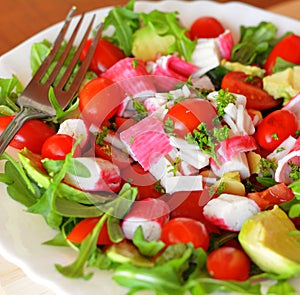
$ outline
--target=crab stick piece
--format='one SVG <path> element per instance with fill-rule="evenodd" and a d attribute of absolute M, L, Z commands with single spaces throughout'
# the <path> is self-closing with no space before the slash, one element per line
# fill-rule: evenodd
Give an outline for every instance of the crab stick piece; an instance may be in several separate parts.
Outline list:
<path fill-rule="evenodd" d="M 255 215 L 261 210 L 254 200 L 247 198 L 247 197 L 224 193 L 217 198 L 211 200 L 204 206 L 203 213 L 206 219 L 213 224 L 223 229 L 231 231 L 240 231 L 241 228 L 246 219 L 251 217 Z"/>
<path fill-rule="evenodd" d="M 73 170 L 75 174 L 68 172 L 66 175 L 64 181 L 69 184 L 81 190 L 86 191 L 111 191 L 116 192 L 120 189 L 121 181 L 120 171 L 118 167 L 109 161 L 101 158 L 87 157 L 78 157 L 74 162 Z"/>
<path fill-rule="evenodd" d="M 122 228 L 124 235 L 127 239 L 132 239 L 137 228 L 141 225 L 145 239 L 149 241 L 155 240 L 159 239 L 161 235 L 162 227 L 167 221 L 169 217 L 169 213 L 170 209 L 166 202 L 160 199 L 147 198 L 140 201 L 134 203 L 129 213 L 125 217 L 122 223 Z"/>
<path fill-rule="evenodd" d="M 85 122 L 81 119 L 77 119 L 73 118 L 74 119 L 68 119 L 64 121 L 61 123 L 57 133 L 59 134 L 63 134 L 68 135 L 72 137 L 76 140 L 80 137 L 81 137 L 80 146 L 82 148 L 86 146 L 90 138 L 90 133 L 88 127 Z"/>

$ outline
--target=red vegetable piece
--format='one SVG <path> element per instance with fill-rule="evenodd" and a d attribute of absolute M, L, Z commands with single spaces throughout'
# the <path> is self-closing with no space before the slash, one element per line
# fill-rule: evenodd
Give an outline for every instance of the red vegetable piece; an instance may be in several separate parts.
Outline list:
<path fill-rule="evenodd" d="M 223 77 L 222 81 L 221 88 L 230 92 L 243 95 L 247 97 L 247 102 L 246 107 L 249 109 L 264 110 L 276 107 L 282 103 L 282 99 L 275 99 L 265 91 L 263 89 L 262 79 L 258 77 L 253 77 L 246 74 L 242 72 L 237 71 L 233 71 L 228 73 Z"/>
<path fill-rule="evenodd" d="M 294 195 L 291 189 L 287 187 L 284 183 L 280 183 L 270 187 L 263 191 L 259 192 L 247 193 L 247 197 L 255 201 L 262 211 L 274 205 L 278 205 L 285 202 L 291 201 L 294 197 Z"/>
<path fill-rule="evenodd" d="M 275 66 L 277 57 L 279 57 L 286 61 L 296 64 L 300 64 L 300 36 L 293 34 L 292 34 L 285 37 L 275 45 L 275 46 L 270 53 L 264 65 L 264 69 L 266 70 L 266 74 L 269 75 L 273 73 L 273 67 Z"/>
<path fill-rule="evenodd" d="M 249 276 L 251 261 L 249 257 L 245 253 L 245 252 L 235 247 L 222 247 L 213 251 L 208 255 L 207 262 L 207 268 L 209 273 L 213 278 L 221 280 L 231 280 L 242 281 L 246 280 Z"/>
<path fill-rule="evenodd" d="M 191 26 L 189 33 L 190 38 L 193 40 L 199 38 L 215 38 L 217 37 L 224 32 L 224 28 L 220 21 L 213 17 L 209 16 L 204 16 L 195 20 Z"/>
<path fill-rule="evenodd" d="M 209 244 L 209 236 L 206 228 L 204 224 L 197 220 L 189 218 L 179 217 L 171 220 L 164 225 L 162 229 L 161 239 L 166 245 L 170 245 L 180 243 L 192 243 L 196 249 L 200 247 L 207 251 Z"/>

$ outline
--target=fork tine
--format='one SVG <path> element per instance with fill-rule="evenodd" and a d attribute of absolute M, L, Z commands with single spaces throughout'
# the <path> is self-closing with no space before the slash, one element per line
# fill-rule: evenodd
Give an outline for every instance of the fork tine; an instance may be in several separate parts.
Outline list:
<path fill-rule="evenodd" d="M 80 19 L 77 24 L 64 50 L 59 58 L 59 59 L 55 67 L 49 76 L 46 82 L 45 83 L 48 87 L 53 83 L 62 67 L 72 47 L 76 36 L 78 32 L 81 25 L 82 21 L 84 17 L 84 14 L 82 14 Z"/>
<path fill-rule="evenodd" d="M 57 37 L 51 50 L 49 54 L 45 59 L 34 76 L 33 80 L 38 81 L 40 81 L 43 77 L 47 71 L 50 65 L 58 51 L 63 41 L 68 28 L 72 19 L 73 13 L 75 12 L 76 8 L 74 5 L 70 10 L 67 15 L 63 26 Z"/>
<path fill-rule="evenodd" d="M 63 89 L 65 85 L 69 79 L 72 73 L 74 68 L 78 61 L 81 53 L 82 52 L 90 33 L 92 29 L 95 17 L 95 15 L 94 14 L 91 20 L 79 45 L 78 46 L 76 51 L 72 58 L 72 59 L 68 65 L 68 66 L 63 76 L 60 80 L 56 88 L 59 89 Z"/>
<path fill-rule="evenodd" d="M 88 51 L 82 63 L 71 84 L 68 91 L 73 93 L 74 96 L 78 88 L 78 86 L 82 81 L 89 67 L 94 54 L 98 43 L 101 36 L 103 27 L 103 23 L 101 23 L 98 28 L 95 36 L 91 45 L 90 46 Z M 80 49 L 80 53 L 83 50 L 79 48 L 78 47 L 78 52 Z M 83 49 L 84 43 L 80 45 Z"/>

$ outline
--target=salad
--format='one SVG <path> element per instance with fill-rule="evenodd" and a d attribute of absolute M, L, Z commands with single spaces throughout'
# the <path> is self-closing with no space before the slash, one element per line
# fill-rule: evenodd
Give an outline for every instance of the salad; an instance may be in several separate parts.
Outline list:
<path fill-rule="evenodd" d="M 159 294 L 205 294 L 216 291 L 261 294 L 260 282 L 267 278 L 275 280 L 268 292 L 272 294 L 296 294 L 296 289 L 286 280 L 299 275 L 299 212 L 298 113 L 297 106 L 299 98 L 297 84 L 299 57 L 296 49 L 291 52 L 287 48 L 299 46 L 299 37 L 290 31 L 278 36 L 276 26 L 268 21 L 249 27 L 241 26 L 241 38 L 235 42 L 230 30 L 217 18 L 200 18 L 189 28 L 182 28 L 175 12 L 135 13 L 133 0 L 125 7 L 112 9 L 104 22 L 107 33 L 100 43 L 85 82 L 67 111 L 54 104 L 57 117 L 44 121 L 28 121 L 11 145 L 21 150 L 18 154 L 18 161 L 5 153 L 2 157 L 6 162 L 1 181 L 7 184 L 7 191 L 11 197 L 26 206 L 29 212 L 42 215 L 49 226 L 59 232 L 47 245 L 73 247 L 78 253 L 77 259 L 70 265 L 56 264 L 57 270 L 66 277 L 90 279 L 89 267 L 114 270 L 113 279 L 130 290 L 129 295 L 144 289 L 152 290 Z M 3 99 L 1 125 L 3 129 L 18 109 L 15 99 L 23 87 L 16 76 L 11 79 L 0 79 Z M 44 40 L 32 47 L 32 67 L 33 73 L 52 45 Z M 55 103 L 55 97 L 50 88 L 50 97 Z M 122 31 L 118 25 L 122 15 Z M 41 135 L 33 140 L 32 133 Z"/>

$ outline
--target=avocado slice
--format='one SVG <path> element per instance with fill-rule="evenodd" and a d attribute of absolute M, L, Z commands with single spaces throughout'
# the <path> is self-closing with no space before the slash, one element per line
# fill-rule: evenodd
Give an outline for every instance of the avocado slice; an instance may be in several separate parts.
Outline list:
<path fill-rule="evenodd" d="M 300 89 L 300 81 L 299 83 L 300 75 L 300 66 L 294 66 L 296 67 L 286 69 L 286 70 L 267 76 L 263 78 L 263 87 L 265 91 L 266 91 L 276 99 L 280 98 L 284 98 L 284 105 L 290 100 L 297 94 L 299 93 Z"/>
<path fill-rule="evenodd" d="M 280 275 L 285 278 L 293 277 L 300 273 L 300 242 L 298 241 L 296 236 L 290 235 L 291 232 L 296 231 L 296 228 L 284 211 L 277 206 L 276 206 L 271 210 L 263 211 L 245 221 L 239 234 L 238 238 L 242 247 L 256 265 L 264 271 Z"/>

